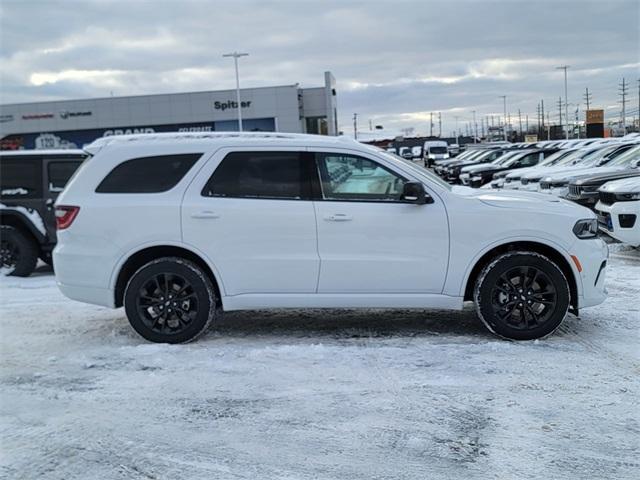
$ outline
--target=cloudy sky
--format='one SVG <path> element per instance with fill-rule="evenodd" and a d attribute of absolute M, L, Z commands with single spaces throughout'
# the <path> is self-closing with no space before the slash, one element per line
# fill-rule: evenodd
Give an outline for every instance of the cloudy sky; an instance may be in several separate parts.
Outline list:
<path fill-rule="evenodd" d="M 593 105 L 607 109 L 609 119 L 619 115 L 617 88 L 623 77 L 631 84 L 628 111 L 637 116 L 640 71 L 639 0 L 522 1 L 294 1 L 186 1 L 182 0 L 126 1 L 81 1 L 1 0 L 0 5 L 0 103 L 123 95 L 234 88 L 233 63 L 220 54 L 235 50 L 250 52 L 250 56 L 241 60 L 241 83 L 246 87 L 299 83 L 303 86 L 321 86 L 325 69 L 333 71 L 338 83 L 338 104 L 341 130 L 351 131 L 351 117 L 356 111 L 365 130 L 369 120 L 390 129 L 414 127 L 418 133 L 429 131 L 429 112 L 442 112 L 443 134 L 451 133 L 458 115 L 461 129 L 476 110 L 478 118 L 502 113 L 501 95 L 507 95 L 508 109 L 515 119 L 519 108 L 534 123 L 539 99 L 552 106 L 563 92 L 563 74 L 555 66 L 569 64 L 569 110 L 584 109 L 583 97 L 585 86 L 593 93 Z M 557 117 L 557 105 L 552 111 L 552 120 Z"/>

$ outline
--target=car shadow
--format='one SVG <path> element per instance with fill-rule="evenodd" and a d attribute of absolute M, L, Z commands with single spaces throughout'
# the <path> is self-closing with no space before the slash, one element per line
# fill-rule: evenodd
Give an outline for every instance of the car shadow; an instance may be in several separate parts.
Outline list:
<path fill-rule="evenodd" d="M 216 335 L 227 337 L 270 336 L 329 338 L 336 339 L 390 337 L 445 336 L 472 336 L 488 338 L 494 338 L 477 317 L 472 307 L 466 307 L 461 311 L 386 309 L 339 309 L 275 310 L 228 312 L 219 320 L 213 324 L 203 339 Z"/>

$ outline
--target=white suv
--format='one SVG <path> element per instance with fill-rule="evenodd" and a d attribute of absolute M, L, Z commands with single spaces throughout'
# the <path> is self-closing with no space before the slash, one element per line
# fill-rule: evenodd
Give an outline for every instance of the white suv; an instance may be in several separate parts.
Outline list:
<path fill-rule="evenodd" d="M 95 155 L 84 163 L 57 201 L 58 243 L 53 256 L 60 290 L 71 299 L 112 307 L 124 306 L 132 327 L 149 341 L 177 343 L 194 339 L 225 310 L 289 308 L 355 308 L 359 307 L 461 309 L 465 300 L 474 300 L 481 320 L 493 333 L 516 340 L 542 337 L 555 330 L 569 311 L 603 302 L 607 247 L 598 237 L 595 214 L 580 206 L 542 194 L 486 191 L 450 186 L 419 166 L 381 150 L 345 138 L 288 134 L 226 134 L 166 134 L 113 137 L 95 142 L 86 150 Z"/>

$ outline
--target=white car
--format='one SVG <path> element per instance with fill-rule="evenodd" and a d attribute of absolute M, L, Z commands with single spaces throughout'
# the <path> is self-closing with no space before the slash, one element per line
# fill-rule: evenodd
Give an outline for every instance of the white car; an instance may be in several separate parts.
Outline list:
<path fill-rule="evenodd" d="M 592 306 L 605 301 L 604 274 L 608 250 L 597 234 L 596 214 L 583 207 L 542 194 L 494 193 L 463 187 L 453 188 L 419 165 L 347 138 L 277 133 L 211 133 L 203 134 L 155 134 L 100 138 L 86 149 L 95 156 L 84 163 L 57 201 L 58 243 L 53 254 L 58 287 L 71 299 L 111 307 L 124 306 L 132 327 L 149 341 L 176 343 L 194 339 L 224 311 L 285 308 L 380 308 L 461 309 L 464 301 L 474 300 L 480 320 L 494 333 L 512 339 L 534 339 L 550 334 L 560 325 L 568 310 Z"/>
<path fill-rule="evenodd" d="M 600 197 L 595 207 L 598 218 L 600 228 L 610 236 L 622 242 L 635 247 L 640 247 L 640 176 L 608 182 L 599 189 Z"/>

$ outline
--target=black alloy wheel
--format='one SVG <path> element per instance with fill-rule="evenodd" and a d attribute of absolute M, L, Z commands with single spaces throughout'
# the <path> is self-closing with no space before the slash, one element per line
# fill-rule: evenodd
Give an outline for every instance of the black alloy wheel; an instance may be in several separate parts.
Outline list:
<path fill-rule="evenodd" d="M 180 257 L 164 257 L 149 262 L 133 274 L 126 287 L 124 295 L 124 304 L 127 316 L 132 327 L 147 340 L 160 343 L 182 343 L 194 340 L 205 331 L 216 315 L 216 294 L 211 278 L 197 265 Z"/>
<path fill-rule="evenodd" d="M 37 245 L 33 239 L 15 227 L 3 224 L 0 228 L 0 274 L 11 276 L 27 277 L 33 272 L 37 264 L 39 249 Z"/>
<path fill-rule="evenodd" d="M 500 255 L 487 265 L 480 274 L 476 282 L 474 296 L 478 316 L 488 329 L 499 336 L 515 340 L 529 340 L 543 337 L 553 332 L 561 323 L 566 316 L 570 302 L 570 292 L 567 279 L 556 263 L 537 252 L 518 251 Z"/>

